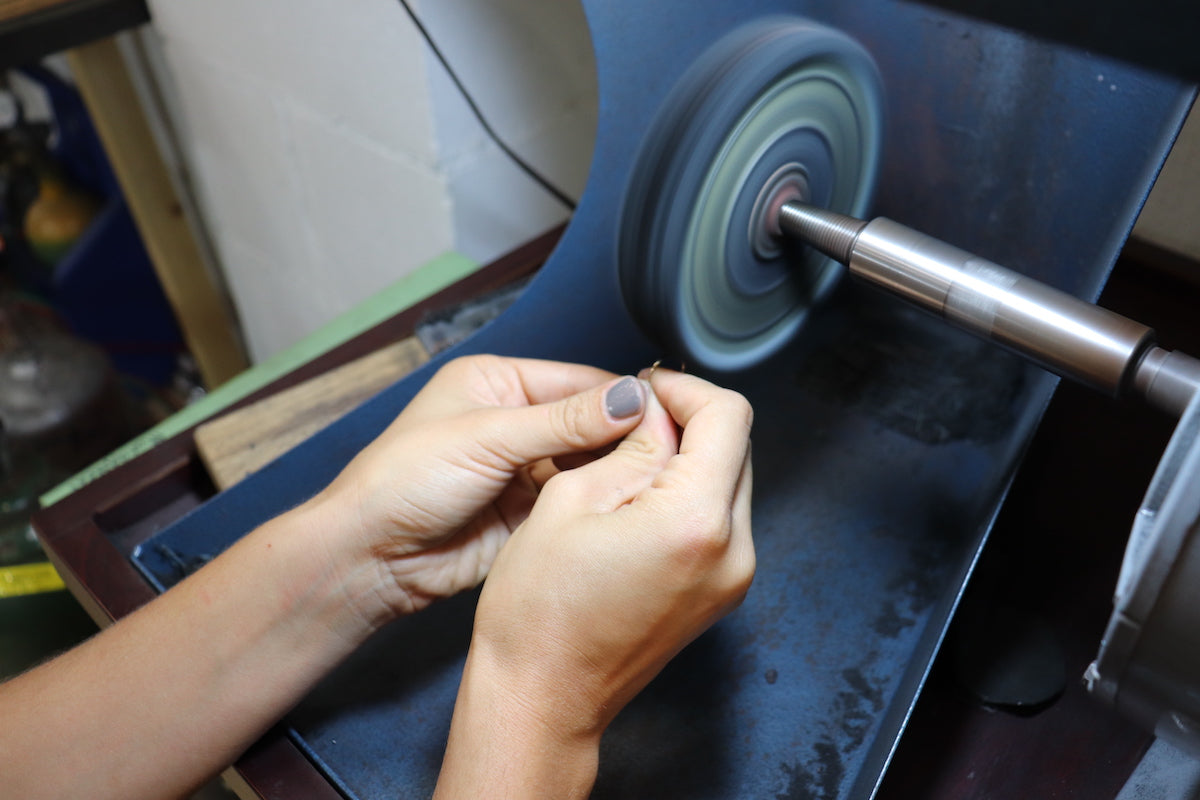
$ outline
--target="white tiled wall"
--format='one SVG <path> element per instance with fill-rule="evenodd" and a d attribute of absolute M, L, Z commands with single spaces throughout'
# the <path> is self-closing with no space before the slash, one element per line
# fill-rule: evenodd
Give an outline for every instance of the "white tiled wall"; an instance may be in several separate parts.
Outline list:
<path fill-rule="evenodd" d="M 154 35 L 162 47 L 167 75 L 159 76 L 180 118 L 174 121 L 199 197 L 200 207 L 239 312 L 252 358 L 262 360 L 445 250 L 456 250 L 484 263 L 563 219 L 566 211 L 518 171 L 485 136 L 395 0 L 356 0 L 338 3 L 311 0 L 150 0 Z M 496 129 L 513 147 L 575 197 L 583 190 L 594 134 L 596 102 L 591 50 L 581 9 L 569 0 L 427 0 L 417 9 Z"/>

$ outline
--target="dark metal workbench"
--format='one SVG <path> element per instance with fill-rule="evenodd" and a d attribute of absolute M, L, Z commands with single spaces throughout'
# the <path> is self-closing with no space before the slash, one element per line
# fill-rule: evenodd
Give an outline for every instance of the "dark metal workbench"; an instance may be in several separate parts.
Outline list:
<path fill-rule="evenodd" d="M 1040 428 L 980 567 L 980 575 L 1010 575 L 1009 582 L 988 579 L 993 602 L 1013 604 L 1051 619 L 1063 642 L 1072 682 L 1063 698 L 1038 713 L 1025 716 L 987 710 L 961 687 L 950 655 L 937 662 L 879 796 L 887 800 L 917 797 L 951 800 L 1045 796 L 1083 800 L 1114 797 L 1149 742 L 1149 737 L 1095 704 L 1074 681 L 1093 654 L 1105 621 L 1127 526 L 1171 427 L 1167 421 L 1141 409 L 1120 405 L 1081 389 L 1061 386 Z M 94 483 L 36 518 L 37 527 L 75 592 L 106 617 L 120 617 L 154 595 L 127 560 L 134 547 L 211 495 L 213 491 L 187 432 Z M 1157 326 L 1175 345 L 1200 351 L 1200 336 L 1190 314 L 1200 300 L 1200 290 L 1126 262 L 1119 264 L 1104 299 L 1111 306 Z M 264 798 L 339 796 L 280 729 L 267 737 L 238 763 L 243 778 Z M 403 315 L 264 389 L 259 398 L 407 334 L 423 310 Z M 438 308 L 497 286 L 534 268 L 556 236 L 552 235 L 430 301 L 427 307 Z M 1103 430 L 1109 456 L 1083 457 L 1095 445 L 1096 430 Z"/>

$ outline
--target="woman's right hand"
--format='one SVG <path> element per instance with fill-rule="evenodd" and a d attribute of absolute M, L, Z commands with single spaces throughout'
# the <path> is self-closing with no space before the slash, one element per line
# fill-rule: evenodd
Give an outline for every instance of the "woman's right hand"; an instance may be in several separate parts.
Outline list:
<path fill-rule="evenodd" d="M 659 369 L 651 376 L 652 392 L 643 420 L 613 452 L 582 467 L 560 473 L 547 482 L 530 515 L 498 555 L 480 598 L 470 651 L 437 796 L 585 796 L 594 779 L 599 737 L 617 712 L 651 680 L 679 650 L 740 603 L 752 580 L 755 564 L 750 522 L 751 478 L 749 439 L 752 412 L 744 397 L 691 376 Z"/>

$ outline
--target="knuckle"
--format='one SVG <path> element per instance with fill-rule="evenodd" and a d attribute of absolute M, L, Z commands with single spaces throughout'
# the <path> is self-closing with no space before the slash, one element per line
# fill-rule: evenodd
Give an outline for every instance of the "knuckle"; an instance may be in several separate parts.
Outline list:
<path fill-rule="evenodd" d="M 584 409 L 581 396 L 573 396 L 562 402 L 549 406 L 549 421 L 554 437 L 565 445 L 573 449 L 587 448 L 591 443 L 590 427 L 586 407 Z"/>
<path fill-rule="evenodd" d="M 753 426 L 754 412 L 753 407 L 746 397 L 737 391 L 725 389 L 723 400 L 728 409 L 728 414 L 731 419 L 739 421 L 744 425 L 748 432 Z"/>
<path fill-rule="evenodd" d="M 728 519 L 705 510 L 702 504 L 692 503 L 688 509 L 680 514 L 676 522 L 676 539 L 677 551 L 682 560 L 706 570 L 715 562 L 722 559 L 727 549 L 729 537 L 729 528 Z"/>
<path fill-rule="evenodd" d="M 676 541 L 675 568 L 680 576 L 690 583 L 707 587 L 706 592 L 715 609 L 722 615 L 740 605 L 748 594 L 756 572 L 756 557 L 752 544 L 743 545 L 732 537 L 732 525 L 728 519 L 719 516 L 695 514 L 681 520 Z"/>
<path fill-rule="evenodd" d="M 756 571 L 756 557 L 752 547 L 741 553 L 732 562 L 730 572 L 730 591 L 738 604 L 742 602 L 751 587 Z"/>
<path fill-rule="evenodd" d="M 447 362 L 440 367 L 434 377 L 441 380 L 448 380 L 456 382 L 460 379 L 476 371 L 476 356 L 460 356 Z"/>
<path fill-rule="evenodd" d="M 699 389 L 697 396 L 703 397 L 703 402 L 707 405 L 716 407 L 723 416 L 731 420 L 741 421 L 748 430 L 752 426 L 754 414 L 752 405 L 743 394 L 735 390 L 722 387 L 689 375 Z"/>
<path fill-rule="evenodd" d="M 480 357 L 476 355 L 469 355 L 465 356 L 459 356 L 452 359 L 443 364 L 439 371 L 450 372 L 461 372 L 474 369 Z"/>
<path fill-rule="evenodd" d="M 626 436 L 621 442 L 620 447 L 622 453 L 638 459 L 645 459 L 653 462 L 657 461 L 659 457 L 660 445 L 647 436 L 639 435 Z"/>
<path fill-rule="evenodd" d="M 583 505 L 589 489 L 588 481 L 581 479 L 577 471 L 569 470 L 554 474 L 544 484 L 539 494 L 539 506 L 543 498 L 551 505 L 560 505 L 570 508 L 577 508 Z"/>
<path fill-rule="evenodd" d="M 498 356 L 490 354 L 473 354 L 456 357 L 448 361 L 439 368 L 435 377 L 442 376 L 456 380 L 464 380 L 490 376 L 503 366 L 503 359 Z"/>

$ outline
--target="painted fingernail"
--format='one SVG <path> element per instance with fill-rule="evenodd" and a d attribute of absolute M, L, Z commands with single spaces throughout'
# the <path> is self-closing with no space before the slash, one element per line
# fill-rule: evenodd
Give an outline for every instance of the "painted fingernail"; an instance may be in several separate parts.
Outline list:
<path fill-rule="evenodd" d="M 643 396 L 638 381 L 632 377 L 625 377 L 609 389 L 605 396 L 606 410 L 609 416 L 615 419 L 624 419 L 635 415 L 642 410 Z"/>

